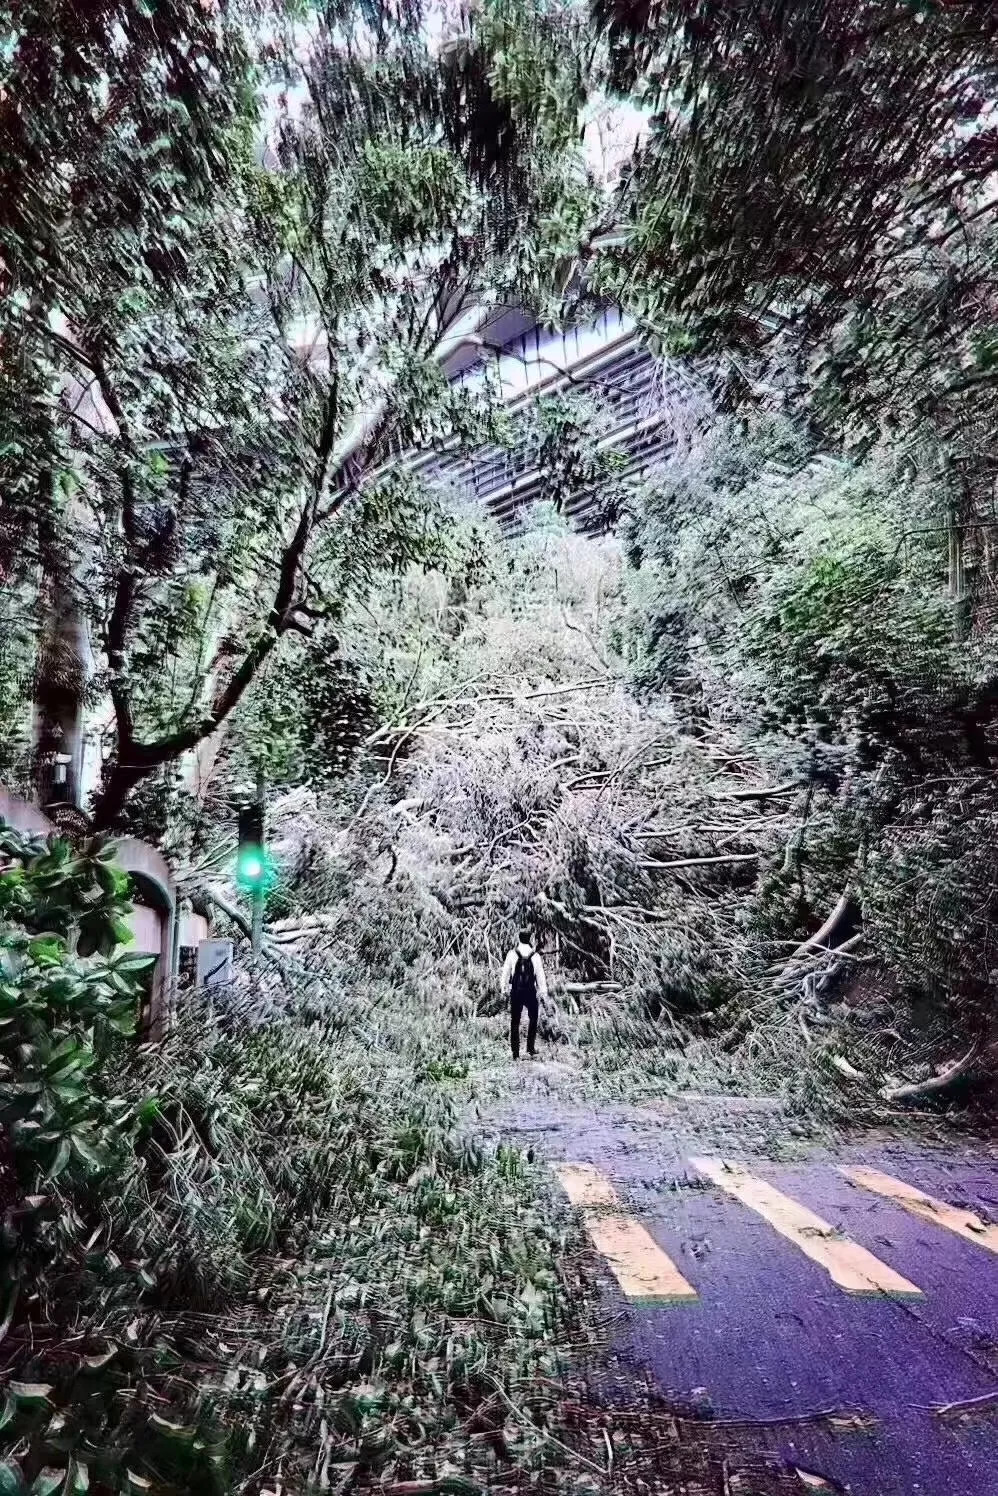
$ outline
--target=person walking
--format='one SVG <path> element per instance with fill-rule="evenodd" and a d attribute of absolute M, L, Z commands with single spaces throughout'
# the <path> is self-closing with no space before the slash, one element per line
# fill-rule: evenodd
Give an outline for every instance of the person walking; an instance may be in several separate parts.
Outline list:
<path fill-rule="evenodd" d="M 528 1017 L 527 1058 L 534 1058 L 539 1005 L 548 995 L 545 975 L 541 959 L 535 948 L 530 930 L 520 929 L 517 946 L 508 953 L 504 964 L 501 981 L 503 996 L 510 1001 L 510 1043 L 514 1060 L 519 1059 L 521 1017 L 525 1008 Z"/>

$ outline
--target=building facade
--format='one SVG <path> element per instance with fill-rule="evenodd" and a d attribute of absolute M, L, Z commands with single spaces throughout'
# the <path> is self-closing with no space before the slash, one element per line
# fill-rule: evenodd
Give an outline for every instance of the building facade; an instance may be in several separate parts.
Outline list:
<path fill-rule="evenodd" d="M 446 371 L 451 379 L 473 389 L 489 378 L 510 415 L 525 414 L 532 400 L 579 391 L 593 399 L 601 417 L 596 447 L 617 454 L 615 472 L 621 483 L 636 482 L 650 473 L 668 457 L 675 445 L 675 415 L 697 395 L 689 375 L 677 361 L 657 357 L 648 347 L 634 321 L 612 306 L 591 319 L 562 331 L 542 327 L 534 319 L 516 310 L 501 311 L 485 328 L 486 352 L 464 348 Z M 433 451 L 407 453 L 402 460 L 435 487 L 470 497 L 483 505 L 504 527 L 515 527 L 541 492 L 544 478 L 528 445 L 515 443 L 509 447 L 488 446 L 472 452 L 458 451 L 455 443 Z M 605 522 L 597 493 L 583 489 L 564 498 L 563 514 L 581 530 L 599 529 Z"/>

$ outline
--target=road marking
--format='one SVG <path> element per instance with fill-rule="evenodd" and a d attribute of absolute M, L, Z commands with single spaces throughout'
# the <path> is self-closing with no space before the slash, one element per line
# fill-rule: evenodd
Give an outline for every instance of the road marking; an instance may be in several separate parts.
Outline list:
<path fill-rule="evenodd" d="M 896 1296 L 923 1297 L 920 1290 L 818 1216 L 778 1190 L 766 1181 L 756 1178 L 737 1164 L 714 1158 L 695 1158 L 690 1161 L 696 1169 L 755 1212 L 828 1272 L 833 1281 L 846 1292 L 856 1295 L 890 1294 Z"/>
<path fill-rule="evenodd" d="M 586 1210 L 617 1206 L 620 1202 L 609 1180 L 591 1165 L 574 1163 L 555 1164 L 554 1171 L 571 1203 L 576 1207 Z"/>
<path fill-rule="evenodd" d="M 594 1245 L 607 1261 L 624 1294 L 630 1301 L 648 1305 L 697 1301 L 697 1293 L 643 1225 L 636 1221 L 620 1215 L 607 1215 L 594 1218 L 587 1222 L 587 1228 Z"/>
<path fill-rule="evenodd" d="M 626 1298 L 632 1302 L 647 1305 L 696 1302 L 697 1292 L 643 1225 L 623 1213 L 620 1201 L 609 1179 L 598 1170 L 587 1164 L 566 1163 L 554 1165 L 554 1171 L 571 1203 L 583 1211 L 588 1234 L 595 1247 L 606 1260 Z"/>
<path fill-rule="evenodd" d="M 839 1166 L 839 1172 L 854 1183 L 893 1201 L 913 1215 L 941 1226 L 963 1238 L 998 1254 L 998 1226 L 987 1224 L 971 1211 L 949 1205 L 930 1196 L 915 1187 L 872 1168 L 860 1166 Z"/>

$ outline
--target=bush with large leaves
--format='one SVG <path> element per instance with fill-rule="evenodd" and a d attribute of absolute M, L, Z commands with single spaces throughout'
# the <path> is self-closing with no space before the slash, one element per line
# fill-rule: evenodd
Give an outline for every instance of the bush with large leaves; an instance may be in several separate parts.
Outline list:
<path fill-rule="evenodd" d="M 18 1184 L 34 1197 L 46 1181 L 107 1166 L 121 1146 L 121 1120 L 100 1092 L 101 1063 L 113 1049 L 118 1036 L 134 1034 L 141 995 L 141 978 L 157 958 L 127 951 L 128 875 L 113 864 L 114 848 L 91 847 L 78 854 L 62 840 L 47 846 L 0 828 L 0 1052 L 4 1068 L 0 1092 L 0 1123 L 13 1148 Z"/>
<path fill-rule="evenodd" d="M 112 1081 L 125 1038 L 136 1032 L 143 976 L 156 958 L 128 951 L 129 876 L 114 864 L 114 848 L 91 843 L 78 852 L 59 839 L 46 844 L 0 825 L 0 1204 L 3 1214 L 0 1260 L 4 1285 L 3 1334 L 6 1367 L 17 1367 L 30 1346 L 42 1350 L 50 1333 L 61 1334 L 67 1322 L 66 1304 L 75 1302 L 76 1343 L 64 1358 L 71 1375 L 92 1373 L 88 1393 L 100 1403 L 104 1346 L 94 1347 L 85 1329 L 88 1296 L 130 1276 L 114 1253 L 103 1250 L 106 1228 L 101 1193 L 120 1190 L 134 1165 L 134 1142 L 150 1110 L 116 1096 Z M 21 1463 L 0 1466 L 3 1490 L 20 1490 L 22 1477 L 34 1480 L 33 1490 L 85 1490 L 85 1468 L 68 1455 L 75 1442 L 37 1437 L 57 1419 L 55 1387 L 49 1383 L 9 1381 L 0 1424 L 24 1457 Z M 57 1469 L 52 1463 L 60 1447 L 67 1456 Z"/>
<path fill-rule="evenodd" d="M 191 1376 L 177 1376 L 182 1354 L 161 1339 L 159 1313 L 198 1304 L 224 1305 L 245 1282 L 245 1253 L 257 1223 L 229 1177 L 204 1176 L 203 1149 L 187 1147 L 191 1116 L 165 1086 L 162 1102 L 146 1090 L 157 1069 L 148 1054 L 134 1045 L 146 974 L 155 958 L 128 950 L 129 876 L 115 864 L 115 848 L 93 840 L 78 850 L 59 840 L 45 842 L 0 826 L 0 1263 L 3 1285 L 0 1334 L 0 1492 L 118 1492 L 147 1490 L 152 1475 L 163 1490 L 209 1491 L 222 1488 L 222 1443 Z"/>

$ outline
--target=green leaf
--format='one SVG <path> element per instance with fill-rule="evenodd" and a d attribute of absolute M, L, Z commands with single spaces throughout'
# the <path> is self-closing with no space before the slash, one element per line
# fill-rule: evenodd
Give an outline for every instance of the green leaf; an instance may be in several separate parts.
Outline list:
<path fill-rule="evenodd" d="M 52 1093 L 64 1106 L 69 1107 L 86 1099 L 88 1095 L 86 1087 L 72 1081 L 57 1080 L 52 1083 L 51 1088 Z"/>
<path fill-rule="evenodd" d="M 134 1035 L 137 1024 L 137 1018 L 135 1012 L 118 1010 L 106 1014 L 105 1018 L 110 1027 L 116 1032 L 126 1037 Z"/>
<path fill-rule="evenodd" d="M 8 1395 L 0 1412 L 0 1430 L 3 1430 L 12 1421 L 16 1414 L 16 1404 L 13 1398 Z"/>
<path fill-rule="evenodd" d="M 25 1489 L 23 1480 L 17 1465 L 9 1461 L 2 1461 L 0 1465 L 0 1496 L 21 1496 Z"/>
<path fill-rule="evenodd" d="M 73 1151 L 87 1166 L 95 1171 L 105 1169 L 109 1161 L 107 1156 L 95 1148 L 87 1141 L 78 1135 L 74 1135 L 71 1140 L 71 1146 Z"/>
<path fill-rule="evenodd" d="M 50 1058 L 53 1062 L 66 1056 L 83 1053 L 78 1039 L 75 1034 L 69 1033 L 61 1040 L 53 1050 Z"/>
<path fill-rule="evenodd" d="M 89 1490 L 89 1470 L 87 1465 L 74 1458 L 70 1464 L 65 1487 L 65 1496 L 84 1496 Z"/>
<path fill-rule="evenodd" d="M 52 1496 L 62 1485 L 66 1477 L 67 1472 L 63 1469 L 52 1467 L 45 1467 L 37 1475 L 30 1488 L 31 1496 Z"/>
<path fill-rule="evenodd" d="M 121 945 L 126 945 L 130 943 L 134 940 L 134 933 L 125 921 L 116 917 L 111 922 L 110 927 L 114 937 L 115 943 Z"/>
<path fill-rule="evenodd" d="M 156 954 L 132 952 L 121 956 L 114 962 L 116 972 L 127 974 L 136 974 L 147 970 L 154 966 L 159 958 Z"/>
<path fill-rule="evenodd" d="M 9 1392 L 19 1407 L 40 1407 L 49 1405 L 53 1386 L 47 1384 L 12 1381 L 9 1386 Z"/>
<path fill-rule="evenodd" d="M 55 936 L 41 936 L 31 941 L 28 948 L 29 957 L 39 966 L 59 966 L 65 957 L 65 944 L 61 937 Z"/>
<path fill-rule="evenodd" d="M 70 1141 L 64 1137 L 60 1142 L 53 1162 L 46 1177 L 50 1179 L 57 1179 L 69 1161 L 71 1153 Z"/>

